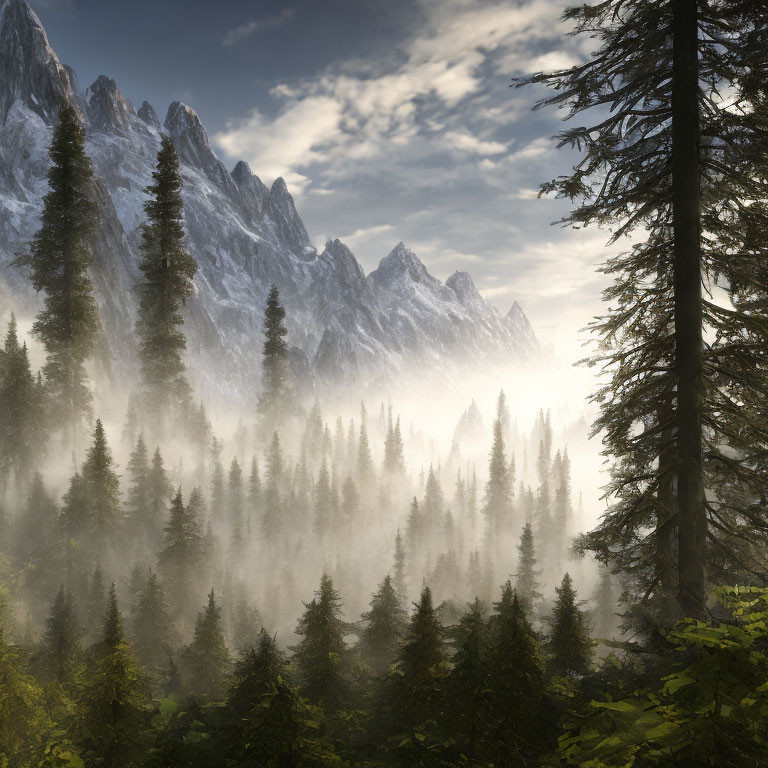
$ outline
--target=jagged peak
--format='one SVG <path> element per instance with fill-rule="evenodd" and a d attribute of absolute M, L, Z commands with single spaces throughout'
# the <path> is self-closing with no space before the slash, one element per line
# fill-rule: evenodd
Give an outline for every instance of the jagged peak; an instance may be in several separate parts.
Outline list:
<path fill-rule="evenodd" d="M 454 290 L 457 294 L 461 292 L 470 292 L 479 295 L 475 285 L 471 276 L 468 272 L 456 270 L 446 281 L 446 285 Z"/>
<path fill-rule="evenodd" d="M 190 135 L 201 143 L 205 148 L 209 147 L 208 137 L 204 127 L 198 115 L 194 109 L 187 105 L 178 101 L 174 101 L 170 105 L 163 125 L 172 137 L 181 137 L 186 135 Z"/>
<path fill-rule="evenodd" d="M 0 89 L 0 123 L 15 101 L 21 101 L 47 121 L 52 123 L 61 104 L 76 102 L 69 73 L 61 64 L 50 45 L 45 31 L 38 17 L 24 0 L 5 0 L 0 7 Z"/>
<path fill-rule="evenodd" d="M 135 108 L 121 93 L 114 79 L 101 74 L 86 91 L 85 96 L 90 120 L 93 127 L 98 128 L 115 128 L 122 130 L 127 127 L 130 117 L 136 114 Z"/>
<path fill-rule="evenodd" d="M 388 255 L 381 260 L 377 269 L 372 275 L 390 275 L 396 272 L 407 272 L 412 279 L 419 281 L 431 277 L 426 267 L 416 255 L 414 252 L 407 248 L 403 242 L 401 241 L 392 249 Z"/>
<path fill-rule="evenodd" d="M 149 125 L 159 130 L 161 126 L 156 111 L 148 101 L 144 100 L 141 106 L 137 112 L 139 118 Z"/>
<path fill-rule="evenodd" d="M 241 184 L 246 182 L 254 176 L 249 165 L 246 161 L 240 160 L 231 171 L 231 175 L 238 184 Z"/>
<path fill-rule="evenodd" d="M 513 318 L 521 316 L 527 318 L 524 311 L 518 301 L 514 300 L 505 318 Z"/>
<path fill-rule="evenodd" d="M 280 176 L 275 179 L 270 189 L 270 196 L 276 199 L 283 197 L 287 197 L 292 198 L 288 190 L 287 185 L 283 177 Z"/>

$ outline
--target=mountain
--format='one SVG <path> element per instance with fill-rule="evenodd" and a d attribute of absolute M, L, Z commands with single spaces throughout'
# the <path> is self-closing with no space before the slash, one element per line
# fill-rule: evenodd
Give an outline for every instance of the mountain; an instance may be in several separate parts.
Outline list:
<path fill-rule="evenodd" d="M 23 0 L 5 0 L 0 7 L 0 298 L 12 294 L 22 310 L 31 310 L 39 301 L 12 262 L 36 231 L 46 186 L 47 150 L 59 106 L 66 101 L 76 106 L 86 126 L 88 152 L 94 165 L 94 195 L 101 206 L 101 225 L 94 239 L 94 281 L 109 357 L 117 369 L 135 372 L 134 327 L 144 189 L 150 182 L 162 131 L 171 136 L 180 156 L 188 248 L 200 266 L 186 311 L 189 369 L 202 394 L 241 399 L 253 395 L 258 380 L 263 306 L 271 283 L 277 284 L 287 311 L 293 368 L 314 386 L 349 381 L 370 385 L 394 379 L 418 363 L 420 374 L 455 375 L 463 365 L 523 363 L 536 360 L 541 352 L 530 324 L 517 303 L 504 318 L 480 296 L 468 274 L 457 272 L 444 283 L 431 276 L 419 259 L 401 243 L 367 277 L 353 253 L 340 240 L 329 241 L 321 253 L 314 248 L 282 177 L 267 187 L 243 161 L 230 172 L 215 155 L 196 111 L 179 101 L 171 104 L 162 123 L 153 107 L 145 101 L 138 109 L 122 95 L 115 81 L 103 75 L 82 91 L 73 72 L 59 61 L 37 16 Z"/>

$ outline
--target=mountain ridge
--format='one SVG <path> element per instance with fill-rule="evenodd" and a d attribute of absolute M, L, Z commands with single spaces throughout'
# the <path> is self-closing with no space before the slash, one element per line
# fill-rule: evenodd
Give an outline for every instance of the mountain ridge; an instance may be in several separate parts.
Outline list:
<path fill-rule="evenodd" d="M 46 186 L 47 150 L 58 106 L 65 101 L 76 105 L 86 125 L 87 151 L 94 165 L 95 195 L 102 209 L 102 221 L 94 241 L 94 285 L 111 358 L 128 371 L 135 371 L 133 329 L 144 189 L 150 182 L 162 130 L 168 132 L 180 156 L 187 244 L 199 267 L 194 291 L 185 312 L 190 371 L 202 393 L 240 399 L 252 397 L 259 364 L 261 317 L 269 285 L 277 284 L 288 313 L 289 336 L 297 359 L 305 360 L 315 382 L 322 386 L 355 380 L 362 385 L 395 380 L 415 365 L 438 380 L 457 375 L 464 364 L 525 364 L 535 362 L 541 354 L 533 329 L 516 302 L 504 318 L 481 297 L 468 273 L 455 273 L 444 284 L 432 275 L 414 253 L 401 242 L 366 276 L 352 251 L 338 239 L 330 239 L 321 253 L 314 248 L 285 181 L 280 176 L 268 188 L 243 160 L 229 170 L 211 149 L 206 130 L 194 108 L 179 101 L 171 102 L 162 126 L 152 105 L 145 100 L 138 109 L 122 94 L 115 80 L 103 74 L 81 92 L 73 72 L 59 62 L 39 19 L 24 0 L 6 0 L 0 6 L 0 210 L 0 276 L 22 305 L 32 308 L 39 300 L 11 264 L 14 255 L 34 235 Z"/>

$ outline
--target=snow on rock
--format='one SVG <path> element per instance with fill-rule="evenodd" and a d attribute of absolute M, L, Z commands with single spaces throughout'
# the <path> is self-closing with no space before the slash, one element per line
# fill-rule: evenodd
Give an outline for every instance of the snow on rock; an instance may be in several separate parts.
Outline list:
<path fill-rule="evenodd" d="M 59 62 L 38 19 L 24 0 L 6 0 L 0 7 L 0 284 L 31 309 L 38 301 L 25 277 L 10 263 L 37 230 L 49 163 L 47 151 L 56 114 L 62 103 L 74 103 L 86 123 L 88 153 L 95 169 L 94 195 L 101 206 L 101 226 L 93 241 L 95 288 L 111 357 L 117 369 L 135 371 L 134 328 L 143 205 L 163 130 L 172 138 L 180 157 L 187 246 L 199 265 L 194 292 L 185 309 L 189 369 L 201 394 L 243 400 L 257 396 L 263 310 L 270 285 L 277 284 L 287 310 L 292 370 L 303 387 L 353 381 L 361 386 L 389 382 L 416 363 L 423 380 L 445 383 L 465 363 L 525 362 L 538 357 L 538 342 L 523 312 L 516 303 L 504 319 L 482 299 L 467 273 L 456 273 L 443 284 L 401 242 L 367 278 L 353 253 L 339 240 L 330 240 L 320 254 L 314 249 L 283 178 L 277 178 L 269 189 L 244 161 L 228 171 L 210 148 L 207 133 L 196 111 L 181 102 L 172 102 L 162 127 L 153 108 L 145 101 L 138 110 L 121 93 L 115 81 L 103 75 L 81 93 L 73 73 Z"/>

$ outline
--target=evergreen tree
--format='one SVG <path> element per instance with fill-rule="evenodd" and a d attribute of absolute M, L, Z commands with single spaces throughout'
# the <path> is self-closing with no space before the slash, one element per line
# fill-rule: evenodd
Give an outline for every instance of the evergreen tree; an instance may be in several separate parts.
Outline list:
<path fill-rule="evenodd" d="M 317 481 L 314 492 L 315 522 L 315 530 L 321 537 L 329 535 L 333 529 L 335 521 L 336 513 L 334 498 L 331 487 L 331 481 L 325 460 L 323 459 L 319 472 Z"/>
<path fill-rule="evenodd" d="M 119 496 L 119 481 L 101 420 L 96 421 L 92 445 L 89 450 L 81 472 L 86 494 L 89 531 L 89 537 L 94 545 L 96 553 L 101 553 L 104 547 L 113 544 L 121 522 L 121 508 Z"/>
<path fill-rule="evenodd" d="M 46 347 L 45 379 L 55 404 L 54 412 L 74 440 L 74 431 L 90 413 L 91 394 L 88 388 L 84 363 L 93 353 L 100 327 L 90 274 L 92 255 L 90 241 L 96 226 L 97 207 L 92 198 L 92 168 L 85 151 L 85 134 L 74 107 L 66 104 L 60 108 L 49 152 L 51 165 L 48 175 L 49 192 L 44 197 L 40 228 L 32 241 L 29 252 L 18 260 L 30 268 L 34 289 L 45 293 L 44 307 L 38 315 L 32 330 Z"/>
<path fill-rule="evenodd" d="M 373 467 L 373 463 L 368 436 L 366 412 L 364 404 L 361 404 L 361 420 L 357 445 L 357 475 L 361 483 L 364 484 L 370 480 Z"/>
<path fill-rule="evenodd" d="M 492 765 L 526 765 L 540 753 L 551 724 L 544 697 L 544 677 L 537 657 L 535 640 L 519 600 L 509 581 L 503 586 L 499 602 L 494 604 L 495 612 L 490 621 L 489 674 L 487 735 L 482 749 Z"/>
<path fill-rule="evenodd" d="M 282 518 L 283 510 L 280 489 L 283 473 L 283 456 L 278 433 L 274 431 L 267 458 L 267 478 L 264 504 L 263 529 L 267 538 L 274 538 L 282 528 L 283 523 Z"/>
<path fill-rule="evenodd" d="M 545 83 L 557 92 L 543 103 L 566 107 L 570 117 L 595 113 L 596 123 L 562 131 L 559 141 L 583 153 L 572 173 L 544 185 L 543 190 L 580 202 L 566 220 L 580 227 L 593 223 L 612 227 L 612 241 L 639 231 L 643 240 L 602 267 L 615 279 L 604 295 L 610 309 L 593 326 L 603 339 L 594 363 L 613 375 L 595 396 L 602 410 L 594 429 L 605 434 L 605 454 L 615 458 L 609 489 L 615 500 L 599 527 L 583 542 L 604 561 L 634 572 L 638 593 L 662 593 L 670 584 L 664 573 L 672 541 L 680 613 L 702 619 L 705 612 L 705 582 L 739 578 L 733 571 L 765 549 L 765 520 L 752 501 L 765 495 L 764 463 L 768 444 L 768 424 L 762 415 L 766 376 L 765 340 L 768 327 L 764 298 L 767 208 L 768 178 L 762 163 L 767 147 L 763 88 L 768 65 L 757 52 L 764 46 L 767 21 L 763 3 L 746 2 L 708 4 L 692 0 L 663 3 L 611 0 L 572 8 L 566 15 L 578 34 L 600 41 L 588 62 L 532 77 L 526 82 Z M 724 289 L 730 306 L 709 298 L 715 285 Z M 665 486 L 675 488 L 670 510 Z"/>
<path fill-rule="evenodd" d="M 372 597 L 369 610 L 361 615 L 366 624 L 360 639 L 360 653 L 377 675 L 385 674 L 397 656 L 404 632 L 407 617 L 391 577 L 388 574 Z"/>
<path fill-rule="evenodd" d="M 168 607 L 156 573 L 151 573 L 145 585 L 138 595 L 132 615 L 132 627 L 133 643 L 136 653 L 144 668 L 158 680 L 166 670 L 171 647 L 172 629 Z"/>
<path fill-rule="evenodd" d="M 31 371 L 26 344 L 19 345 L 15 315 L 11 315 L 3 346 L 0 350 L 0 492 L 4 489 L 8 479 L 13 476 L 18 485 L 23 485 L 31 475 L 43 453 L 45 427 L 44 418 L 46 414 L 44 394 L 37 384 Z"/>
<path fill-rule="evenodd" d="M 590 637 L 585 614 L 579 607 L 571 577 L 566 572 L 560 586 L 556 590 L 557 597 L 550 622 L 551 630 L 547 646 L 549 654 L 549 667 L 553 673 L 561 676 L 586 675 L 590 669 L 593 644 Z"/>
<path fill-rule="evenodd" d="M 208 604 L 198 616 L 195 628 L 193 641 L 183 649 L 182 656 L 187 672 L 188 686 L 192 692 L 216 698 L 223 692 L 230 661 L 229 653 L 225 644 L 222 628 L 221 609 L 216 603 L 213 588 L 208 596 Z"/>
<path fill-rule="evenodd" d="M 403 450 L 403 442 L 401 432 L 400 419 L 399 415 L 393 427 L 392 410 L 390 405 L 387 421 L 387 430 L 384 449 L 384 467 L 385 471 L 391 474 L 396 474 L 403 473 L 405 469 Z"/>
<path fill-rule="evenodd" d="M 393 685 L 391 707 L 395 732 L 401 740 L 399 750 L 403 761 L 411 765 L 434 764 L 424 758 L 427 747 L 434 745 L 434 725 L 440 718 L 443 702 L 446 654 L 444 647 L 443 630 L 433 603 L 430 588 L 425 586 L 412 614 L 403 643 L 400 648 L 397 663 L 398 674 L 392 681 Z"/>
<path fill-rule="evenodd" d="M 70 682 L 75 672 L 80 658 L 79 632 L 72 598 L 61 585 L 46 622 L 46 630 L 42 638 L 41 657 L 41 666 L 45 677 L 56 680 L 60 683 Z"/>
<path fill-rule="evenodd" d="M 129 768 L 141 764 L 148 746 L 147 734 L 150 714 L 149 703 L 142 677 L 124 639 L 122 621 L 113 584 L 110 589 L 97 661 L 84 698 L 85 708 L 80 728 L 80 740 L 86 755 L 93 764 L 111 768 Z"/>
<path fill-rule="evenodd" d="M 511 494 L 501 415 L 502 402 L 500 400 L 499 411 L 493 427 L 493 441 L 489 465 L 489 476 L 485 490 L 484 506 L 483 510 L 487 518 L 489 536 L 494 537 L 506 529 L 510 525 L 512 509 Z"/>
<path fill-rule="evenodd" d="M 322 710 L 310 704 L 288 683 L 287 666 L 284 656 L 277 648 L 273 639 L 262 629 L 256 647 L 245 648 L 236 664 L 226 710 L 227 756 L 238 765 L 259 768 L 289 768 L 293 766 L 320 768 L 342 764 L 331 742 L 323 735 Z"/>
<path fill-rule="evenodd" d="M 186 347 L 181 310 L 186 300 L 193 292 L 193 279 L 198 266 L 184 246 L 182 183 L 178 157 L 170 137 L 163 134 L 152 183 L 145 191 L 149 197 L 143 205 L 147 219 L 142 228 L 141 248 L 143 256 L 139 266 L 144 277 L 139 285 L 139 305 L 136 329 L 139 340 L 139 357 L 146 404 L 153 428 L 157 429 L 170 412 L 178 415 L 189 406 L 190 389 L 184 374 L 183 354 Z"/>
<path fill-rule="evenodd" d="M 442 519 L 445 512 L 445 501 L 441 485 L 436 472 L 431 464 L 430 465 L 426 482 L 424 499 L 421 508 L 425 525 L 430 532 L 434 531 Z"/>
<path fill-rule="evenodd" d="M 532 527 L 530 523 L 526 523 L 523 529 L 518 547 L 518 570 L 516 574 L 516 593 L 522 609 L 526 614 L 531 615 L 537 602 L 543 597 L 539 590 L 538 577 L 541 573 L 536 568 L 537 563 L 535 545 Z"/>
<path fill-rule="evenodd" d="M 348 526 L 354 525 L 359 520 L 360 512 L 360 496 L 355 483 L 352 477 L 348 476 L 345 480 L 342 486 L 341 493 L 340 520 L 341 530 L 343 530 Z"/>
<path fill-rule="evenodd" d="M 192 607 L 194 585 L 199 581 L 199 570 L 202 564 L 203 544 L 199 519 L 196 511 L 202 502 L 199 490 L 194 489 L 186 507 L 179 488 L 172 501 L 169 520 L 164 532 L 163 547 L 159 556 L 160 569 L 180 614 L 186 615 Z"/>
<path fill-rule="evenodd" d="M 294 658 L 301 680 L 303 693 L 311 700 L 332 709 L 338 707 L 343 700 L 347 689 L 346 672 L 347 650 L 343 639 L 348 628 L 341 617 L 342 601 L 329 576 L 324 574 L 311 602 L 305 604 L 305 610 L 296 629 L 296 634 L 302 638 L 298 645 L 293 648 Z"/>
<path fill-rule="evenodd" d="M 446 685 L 451 704 L 446 713 L 456 745 L 457 754 L 465 756 L 471 761 L 477 761 L 481 752 L 483 738 L 487 727 L 489 689 L 490 685 L 486 655 L 487 635 L 484 606 L 477 597 L 468 607 L 468 611 L 462 616 L 453 634 L 453 643 L 456 649 L 453 659 L 453 667 Z"/>
<path fill-rule="evenodd" d="M 289 407 L 287 401 L 289 395 L 288 374 L 288 347 L 284 337 L 288 334 L 284 322 L 286 314 L 285 309 L 281 306 L 277 287 L 273 284 L 270 289 L 265 310 L 263 328 L 264 337 L 262 371 L 262 392 L 259 398 L 259 409 L 265 430 L 269 433 L 279 426 L 283 416 L 289 413 Z"/>
<path fill-rule="evenodd" d="M 134 536 L 138 537 L 142 545 L 144 544 L 143 535 L 146 529 L 147 522 L 151 517 L 151 506 L 149 482 L 150 467 L 147 448 L 143 437 L 140 433 L 134 449 L 130 456 L 127 468 L 130 483 L 126 507 L 127 511 L 127 524 L 128 528 Z"/>
<path fill-rule="evenodd" d="M 406 573 L 406 554 L 400 530 L 398 528 L 395 539 L 395 550 L 393 570 L 393 585 L 399 600 L 403 605 L 407 596 Z"/>
<path fill-rule="evenodd" d="M 148 477 L 148 487 L 150 507 L 149 515 L 144 524 L 148 543 L 153 548 L 157 547 L 156 543 L 160 538 L 164 521 L 167 515 L 169 502 L 173 492 L 173 487 L 168 477 L 159 448 L 155 449 Z"/>
<path fill-rule="evenodd" d="M 244 506 L 245 502 L 243 489 L 242 472 L 239 463 L 235 457 L 231 463 L 228 479 L 227 494 L 229 518 L 229 523 L 232 534 L 233 547 L 236 552 L 243 546 L 245 534 L 244 515 Z"/>

